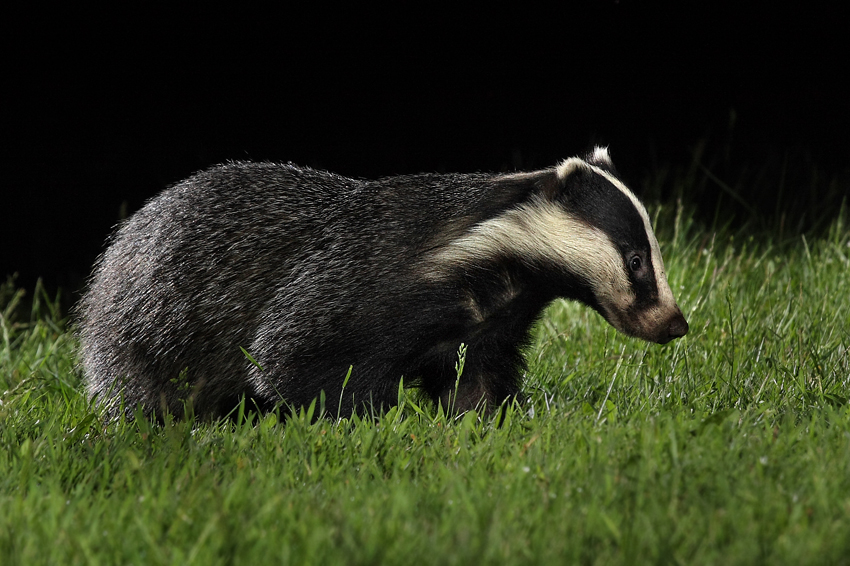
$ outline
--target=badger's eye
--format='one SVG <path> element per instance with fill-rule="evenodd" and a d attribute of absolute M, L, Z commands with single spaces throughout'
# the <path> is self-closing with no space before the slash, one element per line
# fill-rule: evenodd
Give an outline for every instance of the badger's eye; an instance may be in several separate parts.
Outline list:
<path fill-rule="evenodd" d="M 640 270 L 642 266 L 642 260 L 638 255 L 634 255 L 629 261 L 629 267 L 632 272 L 636 272 Z"/>

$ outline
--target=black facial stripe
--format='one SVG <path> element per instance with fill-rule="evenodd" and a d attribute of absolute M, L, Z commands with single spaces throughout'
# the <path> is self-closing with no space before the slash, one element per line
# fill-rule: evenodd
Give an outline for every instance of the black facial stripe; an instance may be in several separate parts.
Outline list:
<path fill-rule="evenodd" d="M 635 301 L 634 306 L 639 309 L 649 306 L 657 302 L 658 296 L 657 283 L 651 257 L 651 250 L 645 255 L 642 268 L 637 273 L 633 272 L 625 265 L 632 287 L 635 293 Z"/>
<path fill-rule="evenodd" d="M 565 179 L 561 196 L 572 213 L 607 234 L 621 255 L 623 268 L 631 283 L 636 296 L 635 307 L 640 309 L 656 302 L 658 295 L 651 248 L 643 219 L 630 198 L 603 176 L 591 171 L 579 169 Z M 641 257 L 642 268 L 634 273 L 629 267 L 629 261 L 635 253 Z"/>
<path fill-rule="evenodd" d="M 592 171 L 578 170 L 566 179 L 561 198 L 566 199 L 566 205 L 571 212 L 581 218 L 589 224 L 598 228 L 607 234 L 622 253 L 633 250 L 649 252 L 650 247 L 643 220 L 630 198 L 604 177 Z"/>

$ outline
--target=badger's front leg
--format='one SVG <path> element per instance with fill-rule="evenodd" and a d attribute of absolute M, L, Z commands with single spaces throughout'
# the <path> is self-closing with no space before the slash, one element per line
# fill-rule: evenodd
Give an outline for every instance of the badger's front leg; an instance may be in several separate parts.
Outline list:
<path fill-rule="evenodd" d="M 466 373 L 450 387 L 443 390 L 439 395 L 438 401 L 448 414 L 460 414 L 471 410 L 475 410 L 490 415 L 500 407 L 502 403 L 516 396 L 519 392 L 519 387 L 508 390 L 494 387 L 494 385 L 503 381 L 477 372 Z"/>
<path fill-rule="evenodd" d="M 480 376 L 469 376 L 460 378 L 453 386 L 442 391 L 439 396 L 439 402 L 446 412 L 450 414 L 462 413 L 473 409 L 490 411 L 495 403 L 494 395 L 487 387 L 486 381 Z"/>
<path fill-rule="evenodd" d="M 447 412 L 454 414 L 462 413 L 474 409 L 492 415 L 501 405 L 519 395 L 525 363 L 521 348 L 528 343 L 530 328 L 547 299 L 524 291 L 524 285 L 518 276 L 492 266 L 487 269 L 466 271 L 459 302 L 460 308 L 452 319 L 461 322 L 458 326 L 446 330 L 443 334 L 452 334 L 453 338 L 438 345 L 423 373 L 425 388 L 435 403 L 440 403 Z M 459 379 L 456 364 L 461 360 L 456 344 L 465 344 L 463 366 Z"/>
<path fill-rule="evenodd" d="M 441 379 L 439 386 L 429 391 L 435 403 L 440 403 L 449 414 L 458 414 L 474 409 L 489 415 L 494 413 L 505 401 L 509 402 L 520 393 L 521 378 L 524 361 L 518 347 L 514 344 L 497 344 L 474 340 L 467 345 L 463 369 L 458 379 L 455 364 L 450 367 L 445 359 L 442 374 L 448 378 Z"/>

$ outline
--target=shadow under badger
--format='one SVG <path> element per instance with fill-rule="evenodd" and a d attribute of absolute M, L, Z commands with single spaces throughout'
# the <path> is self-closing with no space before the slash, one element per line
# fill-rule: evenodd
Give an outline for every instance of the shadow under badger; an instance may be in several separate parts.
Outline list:
<path fill-rule="evenodd" d="M 422 388 L 432 399 L 463 412 L 484 402 L 491 408 L 519 393 L 524 362 L 521 352 L 532 326 L 546 305 L 559 296 L 579 301 L 595 309 L 620 332 L 662 344 L 686 334 L 689 328 L 669 289 L 659 248 L 644 207 L 617 177 L 606 149 L 598 148 L 586 158 L 569 158 L 555 168 L 516 174 L 427 174 L 363 181 L 291 165 L 234 162 L 201 172 L 155 197 L 116 231 L 96 265 L 78 312 L 82 362 L 90 393 L 117 415 L 121 399 L 128 415 L 141 403 L 148 415 L 182 414 L 189 398 L 197 415 L 213 417 L 228 413 L 243 395 L 265 411 L 280 403 L 305 407 L 323 391 L 334 409 L 342 396 L 342 415 L 366 406 L 385 407 L 396 404 L 399 378 Z M 462 342 L 468 345 L 465 367 L 455 398 L 457 349 Z M 262 370 L 246 359 L 241 346 L 257 360 Z M 342 386 L 350 365 L 354 367 L 343 394 Z"/>

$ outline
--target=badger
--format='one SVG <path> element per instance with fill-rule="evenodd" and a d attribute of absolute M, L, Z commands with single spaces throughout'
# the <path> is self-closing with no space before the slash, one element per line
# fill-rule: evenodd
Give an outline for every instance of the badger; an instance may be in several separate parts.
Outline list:
<path fill-rule="evenodd" d="M 520 393 L 526 347 L 535 321 L 554 298 L 583 302 L 624 334 L 661 344 L 686 335 L 689 327 L 671 292 L 656 239 L 644 206 L 619 178 L 606 148 L 598 147 L 583 157 L 574 157 L 541 171 L 500 174 L 424 174 L 361 180 L 290 164 L 230 162 L 199 173 L 162 192 L 116 229 L 96 263 L 77 311 L 81 362 L 89 394 L 113 416 L 133 416 L 139 405 L 147 416 L 183 415 L 189 405 L 196 416 L 224 417 L 244 398 L 260 411 L 307 406 L 322 393 L 345 413 L 396 405 L 400 381 L 419 388 L 436 403 L 457 412 L 497 407 Z M 456 367 L 459 344 L 466 347 L 465 369 L 458 380 Z"/>

